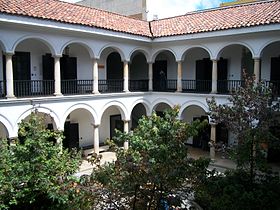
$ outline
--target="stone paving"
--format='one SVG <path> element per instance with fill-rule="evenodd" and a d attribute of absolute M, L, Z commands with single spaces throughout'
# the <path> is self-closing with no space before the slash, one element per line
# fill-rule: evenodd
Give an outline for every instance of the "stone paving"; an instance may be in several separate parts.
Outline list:
<path fill-rule="evenodd" d="M 217 170 L 221 172 L 223 172 L 227 169 L 234 169 L 236 166 L 234 162 L 228 159 L 224 158 L 222 158 L 220 154 L 216 154 L 216 159 L 210 163 L 209 168 L 211 170 L 215 168 Z M 209 152 L 199 149 L 191 147 L 188 148 L 189 156 L 194 158 L 205 157 L 209 157 Z M 81 166 L 79 171 L 76 176 L 80 176 L 84 174 L 89 175 L 91 174 L 93 166 L 88 162 L 86 158 L 84 158 L 84 159 Z M 116 160 L 116 156 L 114 152 L 110 152 L 106 151 L 106 147 L 101 149 L 102 152 L 100 154 L 102 155 L 101 164 L 105 163 L 106 162 L 111 162 L 115 160 Z"/>

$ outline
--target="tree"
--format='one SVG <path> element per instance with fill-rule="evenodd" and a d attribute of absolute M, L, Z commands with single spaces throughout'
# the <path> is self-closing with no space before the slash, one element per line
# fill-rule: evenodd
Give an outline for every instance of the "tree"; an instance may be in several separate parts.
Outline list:
<path fill-rule="evenodd" d="M 210 113 L 210 117 L 214 123 L 224 123 L 230 131 L 234 134 L 237 140 L 237 144 L 234 149 L 233 158 L 236 160 L 238 168 L 249 170 L 251 179 L 253 182 L 256 170 L 266 170 L 266 165 L 267 145 L 271 144 L 270 140 L 273 139 L 270 131 L 270 127 L 275 124 L 275 116 L 276 107 L 272 105 L 272 100 L 271 89 L 261 82 L 256 84 L 254 81 L 254 77 L 250 77 L 245 74 L 244 86 L 239 87 L 228 99 L 229 103 L 225 104 L 217 104 L 215 98 L 206 101 L 208 102 Z"/>
<path fill-rule="evenodd" d="M 189 137 L 197 134 L 203 123 L 197 122 L 190 124 L 185 123 L 177 119 L 179 108 L 178 106 L 173 109 L 164 112 L 164 117 L 157 116 L 155 112 L 149 117 L 140 118 L 138 127 L 132 132 L 126 133 L 118 132 L 116 137 L 110 143 L 111 148 L 113 148 L 117 155 L 117 161 L 96 168 L 92 174 L 93 180 L 98 180 L 102 186 L 108 197 L 109 203 L 113 203 L 120 209 L 161 209 L 165 206 L 172 206 L 177 199 L 172 199 L 171 193 L 175 193 L 184 186 L 188 189 L 191 185 L 193 187 L 201 181 L 199 177 L 205 175 L 209 160 L 195 160 L 188 157 L 186 141 Z M 126 141 L 130 143 L 127 151 L 117 145 Z"/>
<path fill-rule="evenodd" d="M 51 138 L 63 138 L 62 133 L 46 129 L 43 119 L 33 112 L 28 120 L 22 121 L 19 125 L 19 129 L 18 134 L 19 138 L 13 144 L 9 145 L 6 140 L 0 140 L 0 147 L 0 209 L 65 209 L 74 208 L 79 209 L 86 204 L 86 199 L 82 205 L 79 200 L 87 195 L 79 190 L 79 182 L 73 175 L 78 169 L 81 162 L 81 155 L 75 151 L 70 151 L 63 149 L 58 145 L 48 140 Z"/>

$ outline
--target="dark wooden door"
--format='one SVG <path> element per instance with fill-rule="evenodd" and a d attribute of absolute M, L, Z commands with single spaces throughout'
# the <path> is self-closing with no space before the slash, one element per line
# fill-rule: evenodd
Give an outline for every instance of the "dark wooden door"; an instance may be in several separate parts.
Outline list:
<path fill-rule="evenodd" d="M 226 59 L 221 58 L 218 62 L 217 64 L 218 66 L 218 73 L 217 71 L 218 77 L 218 93 L 227 93 L 228 91 L 228 86 L 227 77 L 228 71 L 227 67 L 228 63 L 228 60 Z"/>
<path fill-rule="evenodd" d="M 80 124 L 76 123 L 65 122 L 64 129 L 64 133 L 65 139 L 63 141 L 63 146 L 66 148 L 70 149 L 74 148 L 78 148 L 79 146 L 79 125 Z"/>
<path fill-rule="evenodd" d="M 210 150 L 209 149 L 209 145 L 208 145 L 210 138 L 211 126 L 209 125 L 207 125 L 204 129 L 199 132 L 199 134 L 193 137 L 193 147 L 201 148 L 202 149 L 206 151 Z M 207 116 L 202 116 L 200 117 L 194 117 L 193 120 L 199 120 L 201 122 L 205 120 L 209 121 Z"/>
<path fill-rule="evenodd" d="M 62 81 L 61 88 L 62 93 L 69 94 L 67 93 L 72 93 L 72 94 L 77 92 L 77 58 L 75 57 L 70 57 L 67 55 L 63 55 L 60 60 L 61 76 L 61 80 L 65 80 L 66 81 Z"/>
<path fill-rule="evenodd" d="M 212 72 L 212 61 L 208 58 L 204 58 L 204 59 L 196 61 L 196 88 L 198 92 L 210 92 L 211 90 Z"/>
<path fill-rule="evenodd" d="M 12 58 L 13 66 L 13 78 L 15 82 L 14 85 L 14 91 L 16 96 L 21 95 L 29 95 L 31 91 L 31 83 L 27 84 L 31 79 L 30 66 L 30 52 L 15 52 L 15 53 Z M 24 88 L 24 89 L 22 88 L 23 86 Z"/>
<path fill-rule="evenodd" d="M 156 91 L 162 91 L 166 90 L 167 86 L 166 87 L 167 73 L 167 61 L 165 60 L 156 60 L 154 64 L 153 65 L 153 89 Z"/>
<path fill-rule="evenodd" d="M 50 55 L 52 54 L 47 54 L 42 56 L 43 70 L 43 80 L 54 80 L 54 58 Z"/>
<path fill-rule="evenodd" d="M 272 57 L 271 60 L 271 73 L 270 80 L 273 81 L 280 81 L 280 57 Z"/>
<path fill-rule="evenodd" d="M 122 80 L 123 78 L 123 61 L 122 63 L 121 58 L 118 52 L 112 52 L 108 57 L 106 63 L 107 75 L 107 79 L 110 80 Z"/>

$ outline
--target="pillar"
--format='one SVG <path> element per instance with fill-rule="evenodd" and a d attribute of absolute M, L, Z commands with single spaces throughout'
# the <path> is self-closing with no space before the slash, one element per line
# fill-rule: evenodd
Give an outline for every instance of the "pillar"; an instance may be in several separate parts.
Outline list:
<path fill-rule="evenodd" d="M 129 92 L 129 87 L 128 83 L 129 85 L 128 74 L 129 70 L 128 63 L 127 61 L 124 61 L 124 73 L 123 71 L 124 75 L 123 73 L 124 83 L 124 90 L 122 91 L 126 92 Z"/>
<path fill-rule="evenodd" d="M 129 121 L 125 120 L 124 121 L 124 133 L 128 133 L 129 131 Z M 126 140 L 124 143 L 124 150 L 128 150 L 129 144 L 128 140 L 127 142 Z"/>
<path fill-rule="evenodd" d="M 149 78 L 149 84 L 148 89 L 149 91 L 153 91 L 153 63 L 152 62 L 148 63 L 149 65 L 149 70 L 148 74 Z"/>
<path fill-rule="evenodd" d="M 218 75 L 216 74 L 218 74 L 217 65 L 217 60 L 213 59 L 212 62 L 212 89 L 211 93 L 217 93 L 217 79 Z"/>
<path fill-rule="evenodd" d="M 99 94 L 98 85 L 98 78 L 99 80 L 98 75 L 98 64 L 97 59 L 94 58 L 93 61 L 93 92 L 91 93 L 95 94 Z"/>
<path fill-rule="evenodd" d="M 254 71 L 255 79 L 255 83 L 258 83 L 260 80 L 260 58 L 254 58 Z"/>
<path fill-rule="evenodd" d="M 15 97 L 14 92 L 13 74 L 13 70 L 12 55 L 14 54 L 10 53 L 6 53 L 5 56 L 6 54 L 6 89 L 7 93 L 6 97 L 9 98 L 13 98 Z"/>
<path fill-rule="evenodd" d="M 213 162 L 215 159 L 215 152 L 216 136 L 216 124 L 211 124 L 211 134 L 209 146 L 210 146 L 210 158 Z"/>
<path fill-rule="evenodd" d="M 99 154 L 99 125 L 95 125 L 93 126 L 94 136 L 94 153 Z"/>
<path fill-rule="evenodd" d="M 61 90 L 61 79 L 60 64 L 60 57 L 58 56 L 54 56 L 54 71 L 55 87 L 55 91 L 54 95 L 57 96 L 58 96 L 62 95 Z"/>
<path fill-rule="evenodd" d="M 177 92 L 182 92 L 182 61 L 178 61 L 177 64 Z"/>

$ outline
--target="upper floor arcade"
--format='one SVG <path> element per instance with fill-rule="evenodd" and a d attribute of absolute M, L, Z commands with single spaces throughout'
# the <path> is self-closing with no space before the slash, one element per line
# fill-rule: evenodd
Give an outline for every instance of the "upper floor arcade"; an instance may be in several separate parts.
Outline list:
<path fill-rule="evenodd" d="M 257 81 L 263 80 L 266 84 L 271 86 L 275 95 L 278 96 L 280 91 L 280 72 L 279 68 L 280 60 L 280 31 L 262 32 L 244 35 L 220 36 L 210 38 L 186 40 L 176 40 L 169 42 L 150 43 L 142 42 L 133 42 L 123 39 L 115 41 L 81 37 L 75 34 L 71 36 L 53 32 L 43 33 L 26 30 L 15 32 L 3 27 L 1 31 L 0 41 L 1 45 L 0 60 L 0 92 L 2 98 L 10 98 L 39 97 L 65 95 L 96 94 L 119 92 L 157 91 L 166 92 L 182 92 L 201 93 L 228 94 L 242 84 L 243 77 L 242 72 L 244 71 L 251 75 L 255 75 Z"/>

